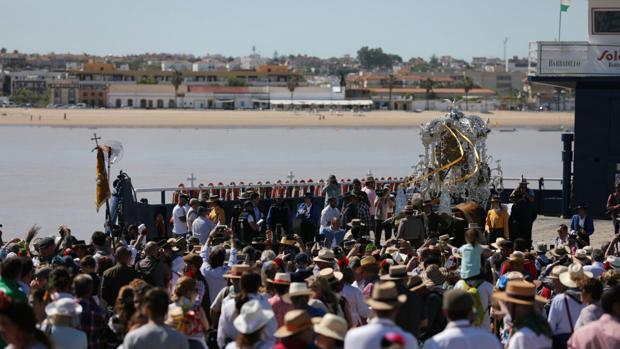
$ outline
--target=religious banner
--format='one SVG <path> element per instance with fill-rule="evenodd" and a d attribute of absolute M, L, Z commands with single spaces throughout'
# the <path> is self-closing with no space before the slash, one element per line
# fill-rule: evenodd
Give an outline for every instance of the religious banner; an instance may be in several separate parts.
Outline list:
<path fill-rule="evenodd" d="M 111 193 L 110 191 L 108 177 L 105 162 L 105 157 L 104 150 L 109 149 L 109 148 L 103 146 L 99 146 L 96 148 L 97 152 L 96 181 L 96 209 L 98 213 L 100 207 L 110 198 Z"/>

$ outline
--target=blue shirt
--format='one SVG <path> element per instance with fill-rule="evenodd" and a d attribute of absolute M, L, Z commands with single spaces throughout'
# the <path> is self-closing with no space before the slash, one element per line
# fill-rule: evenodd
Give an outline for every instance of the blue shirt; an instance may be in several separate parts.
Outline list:
<path fill-rule="evenodd" d="M 330 227 L 326 227 L 321 230 L 320 234 L 324 236 L 325 236 L 325 247 L 332 248 L 341 244 L 344 238 L 345 232 L 342 228 L 336 231 L 335 231 Z"/>
<path fill-rule="evenodd" d="M 477 275 L 481 273 L 481 262 L 482 248 L 479 244 L 473 245 L 469 244 L 465 244 L 458 249 L 462 257 L 461 266 L 460 272 L 461 278 L 466 279 Z"/>

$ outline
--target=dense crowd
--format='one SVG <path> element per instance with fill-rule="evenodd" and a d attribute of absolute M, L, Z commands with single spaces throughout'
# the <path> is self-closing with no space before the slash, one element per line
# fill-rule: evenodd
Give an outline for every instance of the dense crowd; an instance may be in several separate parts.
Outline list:
<path fill-rule="evenodd" d="M 560 226 L 555 241 L 532 242 L 532 224 L 536 218 L 533 194 L 524 182 L 511 194 L 509 206 L 493 196 L 488 210 L 477 224 L 463 205 L 449 214 L 437 214 L 437 203 L 415 192 L 400 210 L 391 191 L 376 187 L 373 178 L 355 182 L 351 191 L 344 194 L 333 176 L 322 191 L 321 203 L 309 193 L 293 211 L 280 197 L 263 213 L 258 193 L 245 192 L 242 210 L 234 217 L 228 217 L 217 196 L 192 198 L 180 192 L 170 220 L 172 229 L 164 238 L 152 239 L 145 224 L 126 226 L 118 236 L 95 231 L 88 242 L 76 239 L 68 226 L 62 225 L 56 236 L 43 236 L 35 226 L 22 238 L 2 243 L 0 250 L 0 347 L 23 349 L 181 348 L 276 349 L 479 348 L 620 348 L 620 253 L 616 218 L 620 212 L 620 184 L 607 202 L 616 232 L 602 247 L 589 245 L 595 226 L 582 205 L 569 224 Z"/>

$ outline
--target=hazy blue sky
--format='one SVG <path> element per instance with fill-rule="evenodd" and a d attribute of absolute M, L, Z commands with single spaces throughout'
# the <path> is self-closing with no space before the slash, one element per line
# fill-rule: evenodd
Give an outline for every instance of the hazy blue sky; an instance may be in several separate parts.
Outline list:
<path fill-rule="evenodd" d="M 360 46 L 382 47 L 385 51 L 398 54 L 407 59 L 413 56 L 429 57 L 433 53 L 451 55 L 468 59 L 474 56 L 503 56 L 503 37 L 509 37 L 508 54 L 526 56 L 529 41 L 553 40 L 557 37 L 560 0 L 287 0 L 180 0 L 174 1 L 152 0 L 3 0 L 0 9 L 0 46 L 27 52 L 87 52 L 101 55 L 152 52 L 240 55 L 249 54 L 254 44 L 260 54 L 271 56 L 276 49 L 280 54 L 303 53 L 324 57 L 354 54 Z M 573 6 L 563 16 L 562 40 L 586 40 L 587 30 L 587 0 L 573 0 Z"/>

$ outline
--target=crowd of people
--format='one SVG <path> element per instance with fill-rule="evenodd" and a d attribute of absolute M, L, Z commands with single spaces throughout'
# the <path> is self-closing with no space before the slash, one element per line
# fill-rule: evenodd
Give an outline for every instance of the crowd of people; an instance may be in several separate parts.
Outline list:
<path fill-rule="evenodd" d="M 95 231 L 88 242 L 76 239 L 69 227 L 62 225 L 55 236 L 43 236 L 35 226 L 24 237 L 0 243 L 0 347 L 20 349 L 187 348 L 265 349 L 490 348 L 564 348 L 620 348 L 620 248 L 617 233 L 601 246 L 589 245 L 594 226 L 583 205 L 568 225 L 560 226 L 554 242 L 532 242 L 533 194 L 523 182 L 511 196 L 510 212 L 497 196 L 491 199 L 488 213 L 477 223 L 467 219 L 468 213 L 456 208 L 448 218 L 437 213 L 437 202 L 415 194 L 400 211 L 390 190 L 377 188 L 373 178 L 354 182 L 353 189 L 343 195 L 334 176 L 324 188 L 321 201 L 308 193 L 294 211 L 279 198 L 263 213 L 258 193 L 246 192 L 239 215 L 229 218 L 217 197 L 191 198 L 180 193 L 172 213 L 169 237 L 152 240 L 145 224 L 128 226 L 117 236 Z M 615 219 L 620 209 L 620 185 L 609 199 L 608 208 Z"/>

